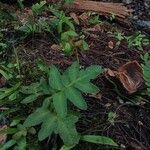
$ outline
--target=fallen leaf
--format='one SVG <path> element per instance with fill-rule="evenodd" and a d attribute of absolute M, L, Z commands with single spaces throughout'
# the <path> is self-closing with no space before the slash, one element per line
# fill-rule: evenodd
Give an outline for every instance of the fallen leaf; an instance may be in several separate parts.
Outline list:
<path fill-rule="evenodd" d="M 99 93 L 97 94 L 89 94 L 89 97 L 91 97 L 95 98 L 99 100 L 101 100 L 102 96 L 103 95 Z"/>
<path fill-rule="evenodd" d="M 111 103 L 106 103 L 108 104 L 105 104 L 106 109 L 107 108 L 111 106 Z"/>
<path fill-rule="evenodd" d="M 107 70 L 107 74 L 110 76 L 114 77 L 114 76 L 118 78 L 122 84 L 123 86 L 128 92 L 130 94 L 137 92 L 139 90 L 143 89 L 145 86 L 142 72 L 142 68 L 141 67 L 137 61 L 131 61 L 127 63 L 118 68 L 117 71 L 116 71 L 109 69 Z"/>
<path fill-rule="evenodd" d="M 112 77 L 115 77 L 116 76 L 115 72 L 117 72 L 110 69 L 108 69 L 106 70 L 108 75 Z"/>
<path fill-rule="evenodd" d="M 111 41 L 108 42 L 108 47 L 111 49 L 115 48 L 114 47 L 114 43 Z"/>
<path fill-rule="evenodd" d="M 28 22 L 29 17 L 33 15 L 32 10 L 29 8 L 24 8 L 26 9 L 19 11 L 21 10 L 17 11 L 16 10 L 16 15 L 21 23 L 24 24 L 27 22 Z"/>
<path fill-rule="evenodd" d="M 59 45 L 55 44 L 54 43 L 51 47 L 51 49 L 55 50 L 56 51 L 60 51 L 61 49 Z"/>
<path fill-rule="evenodd" d="M 90 28 L 86 28 L 85 31 L 94 32 L 98 32 L 102 31 L 101 25 L 99 24 L 95 25 L 94 27 Z"/>
<path fill-rule="evenodd" d="M 76 14 L 74 13 L 70 13 L 71 18 L 73 18 L 73 19 L 78 26 L 80 24 L 79 21 L 79 20 Z"/>
<path fill-rule="evenodd" d="M 82 13 L 79 17 L 79 18 L 84 25 L 88 25 L 89 21 L 89 15 L 88 17 L 87 13 Z"/>

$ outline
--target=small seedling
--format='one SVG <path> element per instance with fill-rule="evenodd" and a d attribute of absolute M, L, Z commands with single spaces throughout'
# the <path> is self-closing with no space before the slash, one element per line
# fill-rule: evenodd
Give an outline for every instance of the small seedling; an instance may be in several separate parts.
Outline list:
<path fill-rule="evenodd" d="M 120 32 L 116 32 L 112 34 L 110 31 L 111 37 L 115 37 L 113 38 L 117 39 L 117 41 L 116 45 L 118 46 L 122 43 L 120 42 L 125 39 L 124 33 Z"/>
<path fill-rule="evenodd" d="M 111 125 L 115 125 L 114 124 L 117 117 L 117 114 L 116 113 L 111 111 L 111 112 L 108 113 L 108 120 Z"/>
<path fill-rule="evenodd" d="M 24 9 L 24 3 L 23 5 L 24 0 L 17 0 L 18 4 L 21 9 Z"/>
<path fill-rule="evenodd" d="M 57 18 L 52 21 L 55 22 L 55 28 L 57 28 L 58 33 L 61 33 L 65 31 L 67 27 L 67 31 L 68 29 L 71 30 L 75 31 L 75 28 L 73 23 L 71 19 L 71 17 L 67 17 L 63 11 L 59 11 L 59 10 L 52 6 L 50 6 L 49 5 L 48 10 Z"/>
<path fill-rule="evenodd" d="M 89 22 L 91 25 L 95 25 L 101 22 L 99 15 L 94 14 L 90 14 L 90 18 Z"/>
<path fill-rule="evenodd" d="M 147 87 L 147 91 L 149 96 L 150 94 L 150 57 L 148 53 L 146 53 L 142 56 L 141 57 L 144 62 L 142 65 L 143 72 L 145 83 Z"/>
<path fill-rule="evenodd" d="M 111 12 L 110 21 L 111 21 L 115 20 L 116 16 L 116 14 L 112 13 Z"/>
<path fill-rule="evenodd" d="M 130 47 L 134 47 L 140 49 L 138 50 L 143 50 L 143 46 L 145 46 L 149 44 L 149 40 L 145 35 L 140 32 L 135 33 L 137 34 L 131 36 L 127 36 L 125 37 L 128 43 L 129 48 Z"/>
<path fill-rule="evenodd" d="M 36 14 L 37 15 L 41 13 L 41 11 L 42 13 L 45 8 L 44 5 L 45 7 L 46 1 L 42 1 L 39 3 L 35 3 L 37 4 L 32 5 L 32 12 Z"/>

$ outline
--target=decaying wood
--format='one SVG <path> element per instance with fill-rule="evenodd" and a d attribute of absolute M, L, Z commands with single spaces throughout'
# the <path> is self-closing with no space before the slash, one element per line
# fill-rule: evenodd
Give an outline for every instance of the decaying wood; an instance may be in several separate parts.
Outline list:
<path fill-rule="evenodd" d="M 110 3 L 100 2 L 85 0 L 75 0 L 73 4 L 65 5 L 64 8 L 66 9 L 70 9 L 72 11 L 92 11 L 97 12 L 101 14 L 107 15 L 111 15 L 113 14 L 118 17 L 123 18 L 125 18 L 130 15 L 131 10 L 128 10 L 127 7 L 123 6 L 123 4 L 121 3 Z"/>

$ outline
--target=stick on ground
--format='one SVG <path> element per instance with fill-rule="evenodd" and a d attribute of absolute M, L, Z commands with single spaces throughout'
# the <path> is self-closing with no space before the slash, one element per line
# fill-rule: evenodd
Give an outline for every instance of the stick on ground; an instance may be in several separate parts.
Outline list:
<path fill-rule="evenodd" d="M 64 5 L 65 9 L 70 9 L 72 11 L 92 11 L 97 12 L 104 15 L 110 15 L 114 14 L 116 17 L 125 18 L 129 16 L 131 11 L 132 10 L 126 9 L 128 8 L 122 5 L 124 4 L 120 3 L 110 3 L 100 2 L 85 0 L 76 0 L 72 3 L 74 4 Z"/>

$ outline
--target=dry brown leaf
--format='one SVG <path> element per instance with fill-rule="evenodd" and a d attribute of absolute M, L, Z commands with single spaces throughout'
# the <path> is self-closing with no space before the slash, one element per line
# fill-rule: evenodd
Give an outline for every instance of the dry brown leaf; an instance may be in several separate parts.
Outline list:
<path fill-rule="evenodd" d="M 115 48 L 114 47 L 114 43 L 111 41 L 108 42 L 108 47 L 111 49 Z"/>
<path fill-rule="evenodd" d="M 112 69 L 108 69 L 106 70 L 108 75 L 112 77 L 113 77 L 117 76 L 115 75 L 115 71 L 111 70 Z"/>
<path fill-rule="evenodd" d="M 89 15 L 88 17 L 87 13 L 82 13 L 79 17 L 79 18 L 83 24 L 88 25 L 89 21 Z"/>
<path fill-rule="evenodd" d="M 55 50 L 56 51 L 60 51 L 61 49 L 59 45 L 55 44 L 54 43 L 51 47 L 51 49 Z"/>
<path fill-rule="evenodd" d="M 70 13 L 71 18 L 73 18 L 73 19 L 78 26 L 80 23 L 78 18 L 76 14 L 74 13 Z"/>
<path fill-rule="evenodd" d="M 96 94 L 89 94 L 89 97 L 97 98 L 95 99 L 101 100 L 102 96 L 102 94 L 100 93 Z"/>
<path fill-rule="evenodd" d="M 118 76 L 120 80 L 126 89 L 127 89 L 129 93 L 133 93 L 137 91 L 139 88 L 143 87 L 144 83 L 142 72 L 142 68 L 141 67 L 138 63 L 137 61 L 131 61 L 133 62 L 129 62 L 119 68 L 118 71 L 119 72 Z"/>
<path fill-rule="evenodd" d="M 28 21 L 29 17 L 33 15 L 32 10 L 28 8 L 24 8 L 26 9 L 20 11 L 20 10 L 16 12 L 16 15 L 21 23 L 24 24 Z"/>
<path fill-rule="evenodd" d="M 106 103 L 108 104 L 105 104 L 106 109 L 107 108 L 111 106 L 113 104 L 109 103 Z"/>
<path fill-rule="evenodd" d="M 94 32 L 98 32 L 104 30 L 102 29 L 100 24 L 95 25 L 94 27 L 90 28 L 86 28 L 85 31 Z"/>
<path fill-rule="evenodd" d="M 139 90 L 144 88 L 144 81 L 141 67 L 137 61 L 133 61 L 129 62 L 125 64 L 120 67 L 119 67 L 117 71 L 109 70 L 111 69 L 107 70 L 107 74 L 114 77 L 115 76 L 119 79 L 123 86 L 128 92 L 130 94 L 131 94 Z"/>

